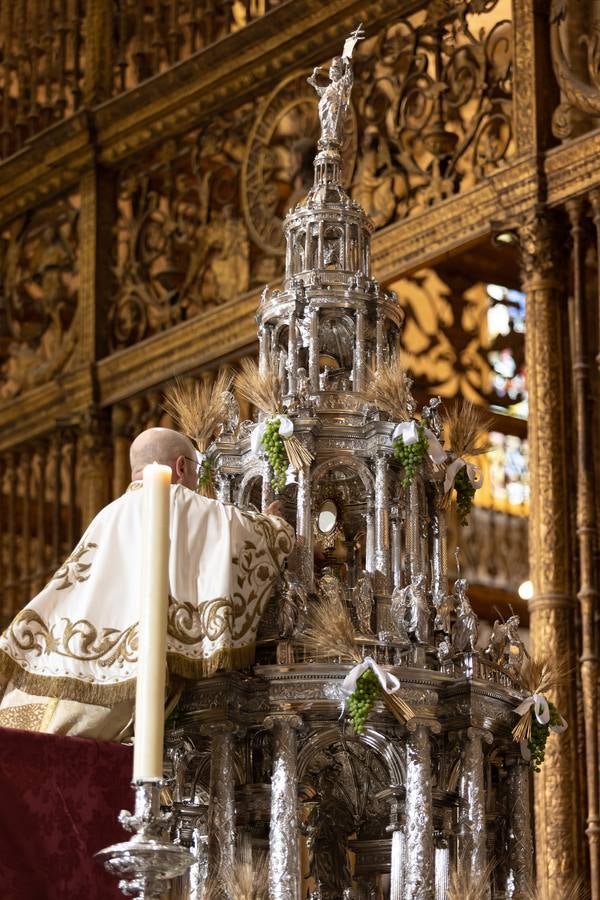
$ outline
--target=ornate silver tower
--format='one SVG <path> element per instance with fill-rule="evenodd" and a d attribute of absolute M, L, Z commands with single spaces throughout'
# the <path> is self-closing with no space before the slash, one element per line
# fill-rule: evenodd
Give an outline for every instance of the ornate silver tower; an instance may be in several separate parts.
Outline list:
<path fill-rule="evenodd" d="M 316 69 L 309 80 L 318 93 L 322 133 L 315 162 L 314 186 L 285 219 L 286 271 L 281 289 L 264 291 L 257 315 L 261 371 L 277 370 L 283 385 L 280 412 L 313 459 L 288 472 L 288 484 L 280 494 L 286 518 L 296 527 L 297 544 L 279 588 L 264 612 L 252 671 L 214 674 L 187 692 L 168 736 L 181 841 L 195 848 L 200 861 L 177 896 L 201 898 L 204 876 L 221 878 L 223 896 L 235 900 L 225 876 L 237 858 L 248 862 L 267 852 L 269 859 L 269 896 L 277 900 L 389 898 L 393 900 L 442 900 L 456 864 L 482 873 L 489 859 L 498 862 L 489 879 L 489 898 L 519 898 L 531 875 L 532 849 L 529 816 L 529 770 L 510 734 L 519 700 L 514 670 L 504 663 L 504 644 L 493 660 L 476 649 L 477 619 L 470 606 L 464 578 L 448 591 L 444 499 L 451 465 L 455 476 L 465 464 L 441 448 L 443 437 L 435 400 L 417 418 L 409 396 L 403 423 L 378 405 L 371 390 L 374 374 L 398 360 L 402 311 L 395 294 L 385 291 L 370 274 L 370 224 L 363 210 L 344 192 L 341 175 L 345 118 L 352 88 L 352 53 L 360 32 L 353 34 L 325 77 Z M 415 713 L 404 725 L 377 702 L 361 735 L 340 715 L 341 685 L 350 667 L 306 644 L 303 633 L 318 597 L 333 593 L 342 598 L 354 625 L 357 655 L 370 658 L 400 679 L 400 694 Z M 249 425 L 224 432 L 213 454 L 220 499 L 244 507 L 265 505 L 273 499 L 273 471 L 259 441 L 250 441 Z M 423 447 L 413 478 L 397 458 L 397 444 Z"/>

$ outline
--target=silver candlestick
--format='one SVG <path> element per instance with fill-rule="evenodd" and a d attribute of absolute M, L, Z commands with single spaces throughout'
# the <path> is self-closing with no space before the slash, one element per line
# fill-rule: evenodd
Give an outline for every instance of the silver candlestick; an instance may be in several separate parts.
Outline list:
<path fill-rule="evenodd" d="M 109 872 L 120 878 L 119 887 L 124 895 L 136 897 L 140 900 L 159 900 L 169 888 L 170 881 L 182 874 L 195 862 L 194 856 L 188 850 L 165 839 L 164 834 L 171 820 L 172 813 L 162 813 L 160 807 L 160 791 L 166 784 L 165 780 L 139 780 L 133 783 L 135 791 L 135 811 L 133 815 L 123 809 L 119 815 L 119 820 L 125 829 L 134 833 L 130 840 L 107 847 L 96 854 Z"/>

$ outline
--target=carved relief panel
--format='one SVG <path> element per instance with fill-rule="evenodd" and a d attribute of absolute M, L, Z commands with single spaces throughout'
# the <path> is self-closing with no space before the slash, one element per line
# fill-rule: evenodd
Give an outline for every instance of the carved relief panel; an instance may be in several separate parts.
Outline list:
<path fill-rule="evenodd" d="M 246 227 L 239 214 L 239 179 L 245 141 L 251 122 L 252 108 L 248 105 L 223 118 L 217 118 L 204 128 L 189 132 L 181 142 L 168 141 L 146 158 L 137 160 L 120 173 L 115 241 L 114 275 L 117 283 L 115 297 L 109 313 L 109 334 L 112 348 L 127 346 L 198 314 L 208 307 L 228 302 L 249 288 L 251 275 L 250 247 Z"/>
<path fill-rule="evenodd" d="M 115 262 L 116 296 L 110 314 L 111 347 L 122 348 L 199 314 L 209 306 L 229 302 L 248 289 L 277 279 L 283 271 L 282 221 L 288 209 L 305 196 L 312 179 L 312 164 L 316 148 L 318 117 L 307 69 L 283 80 L 272 93 L 226 113 L 175 141 L 168 141 L 151 154 L 135 159 L 119 176 L 118 218 L 115 231 Z M 359 46 L 353 107 L 346 120 L 344 183 L 379 228 L 469 188 L 503 164 L 515 153 L 512 132 L 512 24 L 499 18 L 505 0 L 474 0 L 470 4 L 430 3 L 426 9 L 385 29 Z"/>
<path fill-rule="evenodd" d="M 0 237 L 0 400 L 8 400 L 30 387 L 50 381 L 59 373 L 68 369 L 77 338 L 75 317 L 77 306 L 78 279 L 77 266 L 78 242 L 78 196 L 70 195 L 12 221 L 1 230 Z"/>

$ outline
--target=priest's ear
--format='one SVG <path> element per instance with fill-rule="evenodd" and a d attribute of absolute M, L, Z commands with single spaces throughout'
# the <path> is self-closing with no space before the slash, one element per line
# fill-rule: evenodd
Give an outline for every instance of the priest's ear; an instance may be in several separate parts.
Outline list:
<path fill-rule="evenodd" d="M 173 475 L 172 479 L 173 483 L 180 484 L 185 482 L 187 474 L 186 465 L 186 456 L 181 455 L 176 458 L 173 470 Z"/>

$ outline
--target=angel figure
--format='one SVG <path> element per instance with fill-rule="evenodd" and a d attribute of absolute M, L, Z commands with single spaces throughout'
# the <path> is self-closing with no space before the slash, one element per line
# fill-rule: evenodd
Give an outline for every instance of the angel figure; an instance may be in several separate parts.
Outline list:
<path fill-rule="evenodd" d="M 470 601 L 466 593 L 468 582 L 465 578 L 460 577 L 456 580 L 453 590 L 453 594 L 456 606 L 456 621 L 454 626 L 452 642 L 455 653 L 473 651 L 477 642 L 478 632 L 478 618 L 471 606 Z"/>
<path fill-rule="evenodd" d="M 278 620 L 279 635 L 282 639 L 289 640 L 294 636 L 300 613 L 306 614 L 308 607 L 308 595 L 302 583 L 292 574 L 286 570 L 282 576 L 283 588 L 279 607 Z"/>
<path fill-rule="evenodd" d="M 450 635 L 456 604 L 456 598 L 454 594 L 448 594 L 442 591 L 434 594 L 433 599 L 435 610 L 434 630 L 443 632 L 447 635 Z"/>
<path fill-rule="evenodd" d="M 418 643 L 427 643 L 429 640 L 429 621 L 430 617 L 425 587 L 425 575 L 421 573 L 412 576 L 411 583 L 404 589 L 407 593 L 408 605 L 408 632 L 413 635 Z"/>
<path fill-rule="evenodd" d="M 495 619 L 485 654 L 494 664 L 505 667 L 516 675 L 520 673 L 525 658 L 528 654 L 524 645 L 518 634 L 520 620 L 518 616 L 513 614 L 505 623 Z"/>
<path fill-rule="evenodd" d="M 401 640 L 406 640 L 408 636 L 407 631 L 406 615 L 409 605 L 409 599 L 407 595 L 408 587 L 402 588 L 398 586 L 394 588 L 391 597 L 391 604 L 390 611 L 392 620 L 392 624 L 394 631 Z"/>
<path fill-rule="evenodd" d="M 362 634 L 372 634 L 371 621 L 371 617 L 374 600 L 374 595 L 372 583 L 372 575 L 365 570 L 353 590 L 352 599 L 358 621 L 359 629 Z"/>

